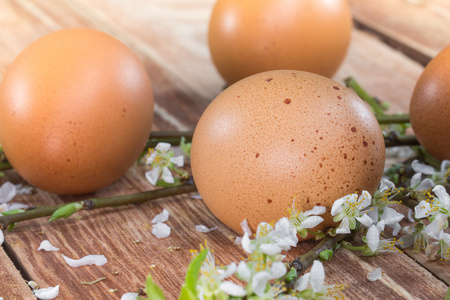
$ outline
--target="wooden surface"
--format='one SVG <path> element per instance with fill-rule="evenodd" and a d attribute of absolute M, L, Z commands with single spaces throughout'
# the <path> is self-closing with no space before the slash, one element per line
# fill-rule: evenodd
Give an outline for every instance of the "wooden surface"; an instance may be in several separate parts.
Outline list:
<path fill-rule="evenodd" d="M 243 255 L 241 249 L 233 244 L 231 237 L 236 235 L 219 222 L 208 210 L 201 200 L 182 196 L 162 199 L 146 204 L 84 212 L 75 217 L 50 223 L 43 219 L 19 223 L 12 232 L 5 232 L 5 243 L 0 250 L 0 297 L 6 299 L 35 299 L 25 281 L 34 280 L 42 287 L 60 285 L 60 296 L 56 299 L 119 299 L 123 293 L 136 291 L 144 286 L 146 275 L 151 273 L 157 283 L 161 285 L 168 299 L 176 299 L 190 258 L 189 250 L 197 248 L 205 239 L 216 252 L 217 259 L 224 264 L 239 260 Z M 0 4 L 0 80 L 15 56 L 31 42 L 43 35 L 62 28 L 73 27 L 90 27 L 109 33 L 127 44 L 142 60 L 152 81 L 155 94 L 155 115 L 153 130 L 192 130 L 208 103 L 223 89 L 224 82 L 215 70 L 209 57 L 206 37 L 208 20 L 214 0 L 183 1 L 179 0 L 62 0 L 58 1 L 2 0 Z M 392 112 L 407 112 L 411 94 L 416 81 L 423 69 L 423 64 L 450 42 L 450 4 L 448 0 L 351 0 L 355 21 L 351 45 L 347 57 L 334 79 L 341 81 L 348 76 L 354 76 L 370 93 L 390 102 Z M 415 255 L 409 252 L 381 255 L 369 258 L 340 249 L 330 263 L 325 265 L 327 283 L 346 283 L 350 285 L 344 292 L 347 299 L 443 299 L 450 283 L 450 262 L 430 262 L 422 255 Z M 89 196 L 102 197 L 132 193 L 152 189 L 151 185 L 145 180 L 143 167 L 133 167 L 117 182 Z M 84 197 L 61 197 L 38 190 L 32 195 L 17 196 L 13 201 L 35 205 L 54 205 Z M 170 238 L 158 240 L 151 233 L 151 219 L 165 208 L 171 213 L 167 224 L 173 229 Z M 109 262 L 103 266 L 69 267 L 62 258 L 62 254 L 76 259 L 89 254 L 104 254 Z M 373 283 L 366 280 L 366 273 L 380 266 L 384 273 L 383 279 Z M 38 252 L 39 243 L 46 238 L 56 247 L 61 249 L 57 252 Z M 289 253 L 290 259 L 311 249 L 316 242 L 303 242 L 300 248 Z M 209 234 L 195 232 L 194 226 L 198 224 L 220 227 Z M 14 171 L 8 171 L 4 179 L 18 183 L 23 181 Z M 91 286 L 81 285 L 80 281 L 91 281 L 101 277 L 107 278 Z M 169 252 L 168 247 L 180 247 L 179 251 Z"/>

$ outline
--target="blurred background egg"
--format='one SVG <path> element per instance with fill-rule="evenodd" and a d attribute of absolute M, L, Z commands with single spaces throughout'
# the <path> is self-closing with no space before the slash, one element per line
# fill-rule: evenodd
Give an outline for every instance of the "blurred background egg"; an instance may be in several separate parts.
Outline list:
<path fill-rule="evenodd" d="M 419 78 L 414 89 L 410 104 L 410 122 L 416 136 L 421 145 L 432 155 L 441 160 L 445 159 L 450 160 L 450 141 L 449 137 L 450 129 L 450 45 L 445 48 L 434 58 L 428 64 Z"/>
<path fill-rule="evenodd" d="M 383 173 L 385 154 L 384 141 L 380 127 L 369 107 L 353 91 L 326 77 L 306 72 L 285 70 L 265 72 L 248 77 L 230 86 L 214 99 L 201 117 L 194 133 L 191 152 L 191 162 L 194 179 L 204 202 L 214 215 L 226 225 L 237 232 L 241 232 L 240 223 L 246 218 L 253 231 L 261 221 L 272 222 L 284 216 L 295 198 L 297 209 L 306 211 L 317 205 L 327 207 L 327 213 L 319 230 L 334 224 L 329 213 L 334 200 L 363 189 L 374 193 Z"/>
<path fill-rule="evenodd" d="M 42 37 L 28 46 L 12 63 L 6 73 L 0 87 L 0 141 L 6 156 L 16 171 L 26 180 L 33 185 L 44 190 L 60 194 L 81 194 L 91 192 L 110 184 L 122 176 L 138 157 L 142 150 L 150 133 L 153 117 L 153 96 L 151 84 L 143 65 L 130 49 L 114 38 L 104 33 L 90 29 L 76 28 L 61 30 Z"/>
<path fill-rule="evenodd" d="M 227 82 L 231 84 L 250 75 L 265 71 L 281 69 L 289 69 L 307 71 L 330 77 L 337 71 L 345 56 L 350 41 L 352 25 L 352 18 L 349 4 L 347 0 L 218 0 L 214 6 L 209 25 L 209 48 L 212 59 L 218 71 Z"/>

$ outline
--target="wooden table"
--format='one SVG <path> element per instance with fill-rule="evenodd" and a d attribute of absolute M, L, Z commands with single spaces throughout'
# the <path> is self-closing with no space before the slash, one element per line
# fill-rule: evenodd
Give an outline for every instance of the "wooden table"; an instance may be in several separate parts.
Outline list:
<path fill-rule="evenodd" d="M 26 280 L 34 280 L 42 287 L 60 285 L 59 299 L 118 299 L 126 292 L 133 292 L 144 286 L 146 276 L 150 273 L 165 292 L 168 299 L 176 299 L 184 278 L 184 271 L 190 260 L 189 249 L 196 249 L 205 239 L 216 252 L 217 259 L 224 264 L 239 260 L 243 255 L 240 247 L 235 246 L 231 238 L 236 235 L 219 222 L 208 210 L 201 200 L 186 196 L 161 199 L 146 204 L 84 212 L 75 217 L 50 223 L 43 219 L 19 223 L 12 232 L 5 232 L 5 243 L 0 249 L 0 297 L 6 299 L 35 299 L 27 285 Z M 43 35 L 67 27 L 90 27 L 109 33 L 125 43 L 141 58 L 153 83 L 155 98 L 155 117 L 153 130 L 192 130 L 208 103 L 222 90 L 224 83 L 216 71 L 210 59 L 206 41 L 207 24 L 214 0 L 183 1 L 179 0 L 65 0 L 55 1 L 33 0 L 1 0 L 0 5 L 0 80 L 15 56 L 31 42 Z M 427 62 L 450 42 L 450 2 L 446 0 L 351 0 L 355 23 L 351 45 L 345 61 L 335 77 L 338 82 L 349 76 L 355 76 L 368 92 L 390 102 L 392 112 L 407 112 L 409 100 L 416 81 Z M 450 283 L 450 262 L 428 261 L 422 254 L 404 253 L 390 253 L 368 258 L 342 248 L 325 267 L 327 283 L 346 283 L 350 286 L 343 291 L 347 299 L 443 299 Z M 153 188 L 145 179 L 143 167 L 133 167 L 119 181 L 89 196 L 101 197 L 135 193 Z M 84 197 L 61 197 L 37 190 L 33 195 L 17 196 L 13 201 L 34 205 L 55 205 Z M 151 219 L 165 208 L 171 213 L 167 224 L 173 229 L 170 238 L 158 239 L 151 234 Z M 63 261 L 62 254 L 76 259 L 89 254 L 104 254 L 109 262 L 103 266 L 70 267 Z M 48 239 L 55 246 L 61 249 L 57 252 L 38 252 L 37 248 L 43 239 Z M 385 274 L 377 283 L 366 280 L 366 273 L 380 266 Z M 312 249 L 316 242 L 308 241 L 290 253 L 289 258 Z M 194 231 L 195 224 L 219 227 L 215 231 L 205 234 Z M 4 179 L 17 183 L 23 180 L 13 171 L 8 171 Z M 81 281 L 91 281 L 101 277 L 107 279 L 89 286 L 80 284 Z M 180 247 L 180 251 L 169 251 L 169 247 Z"/>

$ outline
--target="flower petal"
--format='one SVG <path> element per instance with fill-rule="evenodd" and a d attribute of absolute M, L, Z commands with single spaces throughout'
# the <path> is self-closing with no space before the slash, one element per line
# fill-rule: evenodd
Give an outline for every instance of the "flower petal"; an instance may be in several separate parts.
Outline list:
<path fill-rule="evenodd" d="M 323 265 L 320 261 L 316 260 L 315 260 L 311 269 L 310 276 L 310 283 L 315 293 L 320 291 L 323 289 L 325 277 L 324 269 Z"/>
<path fill-rule="evenodd" d="M 382 273 L 381 268 L 378 268 L 374 270 L 370 272 L 369 272 L 367 276 L 368 280 L 373 282 L 378 280 L 382 278 Z"/>
<path fill-rule="evenodd" d="M 156 236 L 155 237 L 159 238 L 159 239 L 168 237 L 170 235 L 171 229 L 169 226 L 164 223 L 160 222 L 154 224 L 152 230 L 152 234 Z"/>
<path fill-rule="evenodd" d="M 38 249 L 37 249 L 38 251 L 42 250 L 47 251 L 57 251 L 60 249 L 55 247 L 47 240 L 43 240 L 45 241 L 42 241 Z"/>
<path fill-rule="evenodd" d="M 15 186 L 16 190 L 16 194 L 18 195 L 22 195 L 31 194 L 33 187 L 31 186 L 26 186 L 22 184 L 16 184 Z"/>
<path fill-rule="evenodd" d="M 402 227 L 398 222 L 397 225 L 396 223 L 393 227 L 393 231 L 392 234 L 393 236 L 397 236 L 400 231 L 401 231 Z"/>
<path fill-rule="evenodd" d="M 209 228 L 204 225 L 196 225 L 195 228 L 197 232 L 208 233 L 212 231 L 217 229 L 218 228 L 217 226 L 210 228 Z"/>
<path fill-rule="evenodd" d="M 395 184 L 389 180 L 383 178 L 382 180 L 381 178 L 380 184 L 378 189 L 382 192 L 388 189 L 392 189 L 391 190 L 395 189 Z"/>
<path fill-rule="evenodd" d="M 285 275 L 287 271 L 286 267 L 283 262 L 279 261 L 278 262 L 274 262 L 271 267 L 270 278 L 271 279 L 276 279 L 281 277 Z"/>
<path fill-rule="evenodd" d="M 159 214 L 154 217 L 151 222 L 153 224 L 155 224 L 161 222 L 166 222 L 168 220 L 169 216 L 169 212 L 165 209 L 163 209 L 163 211 Z"/>
<path fill-rule="evenodd" d="M 254 275 L 252 282 L 252 288 L 255 294 L 260 297 L 263 297 L 266 286 L 270 276 L 268 272 L 262 271 L 264 272 L 259 272 Z"/>
<path fill-rule="evenodd" d="M 181 154 L 180 156 L 172 157 L 169 159 L 170 161 L 171 162 L 178 166 L 178 167 L 182 167 L 184 164 L 184 158 Z"/>
<path fill-rule="evenodd" d="M 174 179 L 170 170 L 166 167 L 164 167 L 163 170 L 162 175 L 162 179 L 167 183 L 174 183 Z"/>
<path fill-rule="evenodd" d="M 124 293 L 120 299 L 121 300 L 134 300 L 140 295 L 137 293 L 125 293 L 125 295 Z"/>
<path fill-rule="evenodd" d="M 53 299 L 58 296 L 59 292 L 59 285 L 56 285 L 58 286 L 45 288 L 39 289 L 35 289 L 33 292 L 35 296 L 39 299 L 44 300 L 48 300 Z"/>
<path fill-rule="evenodd" d="M 316 215 L 320 215 L 325 213 L 326 211 L 326 207 L 322 206 L 314 206 L 313 209 L 309 210 L 304 213 L 305 216 Z"/>
<path fill-rule="evenodd" d="M 360 209 L 360 210 L 367 207 L 371 205 L 372 196 L 367 191 L 363 190 L 362 193 L 359 198 L 358 201 L 360 204 L 356 206 Z"/>
<path fill-rule="evenodd" d="M 380 239 L 379 238 L 380 233 L 379 232 L 376 226 L 377 225 L 372 225 L 367 232 L 366 236 L 367 240 L 367 244 L 371 251 L 374 252 L 378 249 Z"/>
<path fill-rule="evenodd" d="M 271 256 L 269 255 L 273 255 L 280 254 L 282 250 L 278 245 L 272 244 L 261 244 L 259 248 L 265 254 Z"/>
<path fill-rule="evenodd" d="M 67 264 L 72 267 L 78 267 L 86 265 L 96 265 L 100 266 L 106 264 L 107 260 L 105 256 L 103 255 L 89 255 L 85 256 L 78 260 L 75 260 L 62 255 Z"/>
<path fill-rule="evenodd" d="M 432 179 L 428 178 L 426 178 L 417 186 L 416 190 L 419 191 L 428 190 L 434 187 L 435 185 L 434 181 Z"/>
<path fill-rule="evenodd" d="M 0 230 L 0 246 L 3 244 L 4 240 L 4 235 L 2 230 Z"/>
<path fill-rule="evenodd" d="M 16 194 L 16 190 L 15 185 L 9 182 L 5 182 L 0 188 L 0 203 L 6 203 L 10 201 Z"/>
<path fill-rule="evenodd" d="M 236 297 L 242 297 L 246 295 L 246 292 L 244 288 L 230 281 L 224 281 L 219 285 L 219 289 L 226 293 L 228 295 Z"/>
<path fill-rule="evenodd" d="M 418 160 L 414 160 L 411 164 L 412 169 L 416 172 L 418 172 L 423 173 L 427 175 L 431 175 L 435 174 L 435 172 L 434 168 L 425 164 L 420 163 Z"/>
<path fill-rule="evenodd" d="M 404 217 L 404 215 L 400 213 L 399 214 L 396 210 L 389 207 L 386 207 L 383 212 L 381 219 L 384 220 L 386 225 L 393 225 L 399 223 Z"/>
<path fill-rule="evenodd" d="M 156 185 L 156 183 L 158 179 L 159 175 L 160 167 L 156 167 L 151 170 L 146 172 L 145 175 L 146 179 L 153 185 Z"/>
<path fill-rule="evenodd" d="M 222 280 L 232 275 L 236 272 L 237 268 L 237 267 L 236 263 L 232 262 L 231 264 L 227 266 L 225 270 L 219 269 L 219 271 L 222 271 L 219 276 L 220 280 Z"/>
<path fill-rule="evenodd" d="M 447 171 L 448 168 L 450 168 L 450 160 L 443 160 L 441 164 L 440 173 L 443 175 L 445 175 Z"/>
<path fill-rule="evenodd" d="M 310 216 L 303 221 L 300 226 L 303 228 L 313 228 L 317 226 L 319 224 L 324 220 L 322 217 L 318 216 Z"/>
<path fill-rule="evenodd" d="M 450 209 L 450 195 L 447 193 L 445 188 L 441 185 L 437 185 L 437 186 L 433 188 L 433 191 L 439 199 L 444 205 L 444 206 L 446 209 Z"/>
<path fill-rule="evenodd" d="M 356 217 L 356 221 L 357 220 L 362 224 L 367 227 L 370 227 L 373 223 L 372 217 L 371 219 L 367 214 L 366 212 L 362 217 Z"/>
<path fill-rule="evenodd" d="M 248 282 L 250 280 L 251 276 L 251 271 L 247 265 L 244 261 L 240 261 L 237 268 L 237 274 L 239 278 L 243 280 Z"/>
<path fill-rule="evenodd" d="M 333 204 L 331 211 L 331 215 L 334 216 L 339 213 L 343 210 L 342 206 L 345 202 L 347 200 L 343 198 L 339 198 L 341 199 L 336 200 Z"/>
<path fill-rule="evenodd" d="M 419 185 L 420 181 L 421 183 L 422 173 L 419 172 L 419 173 L 414 174 L 411 179 L 410 185 L 413 189 L 414 188 Z"/>
<path fill-rule="evenodd" d="M 306 289 L 308 287 L 310 279 L 310 273 L 307 273 L 302 276 L 295 282 L 294 289 L 297 291 L 302 291 Z"/>
<path fill-rule="evenodd" d="M 171 144 L 170 143 L 160 142 L 156 145 L 155 150 L 162 152 L 160 153 L 164 153 L 170 150 L 171 146 Z"/>
<path fill-rule="evenodd" d="M 346 216 L 341 222 L 339 226 L 336 230 L 336 234 L 345 234 L 350 233 L 349 222 L 349 220 Z"/>
<path fill-rule="evenodd" d="M 243 233 L 247 233 L 250 237 L 252 234 L 252 232 L 248 224 L 248 223 L 247 219 L 244 219 L 240 224 L 243 231 Z"/>
<path fill-rule="evenodd" d="M 242 238 L 241 244 L 244 251 L 250 254 L 253 252 L 251 245 L 251 242 L 248 234 L 246 232 Z"/>
<path fill-rule="evenodd" d="M 422 200 L 415 208 L 415 218 L 420 219 L 427 217 L 431 212 L 431 207 L 429 203 L 424 200 Z"/>

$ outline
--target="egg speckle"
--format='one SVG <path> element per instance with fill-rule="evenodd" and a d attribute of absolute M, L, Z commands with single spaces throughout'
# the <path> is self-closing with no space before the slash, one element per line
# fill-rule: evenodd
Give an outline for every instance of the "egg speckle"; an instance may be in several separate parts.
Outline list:
<path fill-rule="evenodd" d="M 361 190 L 375 191 L 383 172 L 385 155 L 383 138 L 379 125 L 367 105 L 350 90 L 334 81 L 319 75 L 305 72 L 284 70 L 265 72 L 245 78 L 226 89 L 210 104 L 200 119 L 194 134 L 191 153 L 192 172 L 199 191 L 209 209 L 226 225 L 240 233 L 240 223 L 246 218 L 253 230 L 262 221 L 273 222 L 285 215 L 295 196 L 297 208 L 306 211 L 317 205 L 327 206 L 328 212 L 320 229 L 333 224 L 329 211 L 334 201 L 343 196 Z"/>
<path fill-rule="evenodd" d="M 94 191 L 115 181 L 126 172 L 142 151 L 150 132 L 153 118 L 153 96 L 151 84 L 143 65 L 130 49 L 114 38 L 104 33 L 90 29 L 77 28 L 60 30 L 45 36 L 32 43 L 16 58 L 7 71 L 0 87 L 0 141 L 6 156 L 14 168 L 23 178 L 36 187 L 59 194 L 80 194 Z"/>
<path fill-rule="evenodd" d="M 432 155 L 441 160 L 450 159 L 450 140 L 448 137 L 450 130 L 450 46 L 447 46 L 434 58 L 430 62 L 426 67 L 417 82 L 410 103 L 410 119 L 412 127 L 417 138 L 421 145 Z"/>

